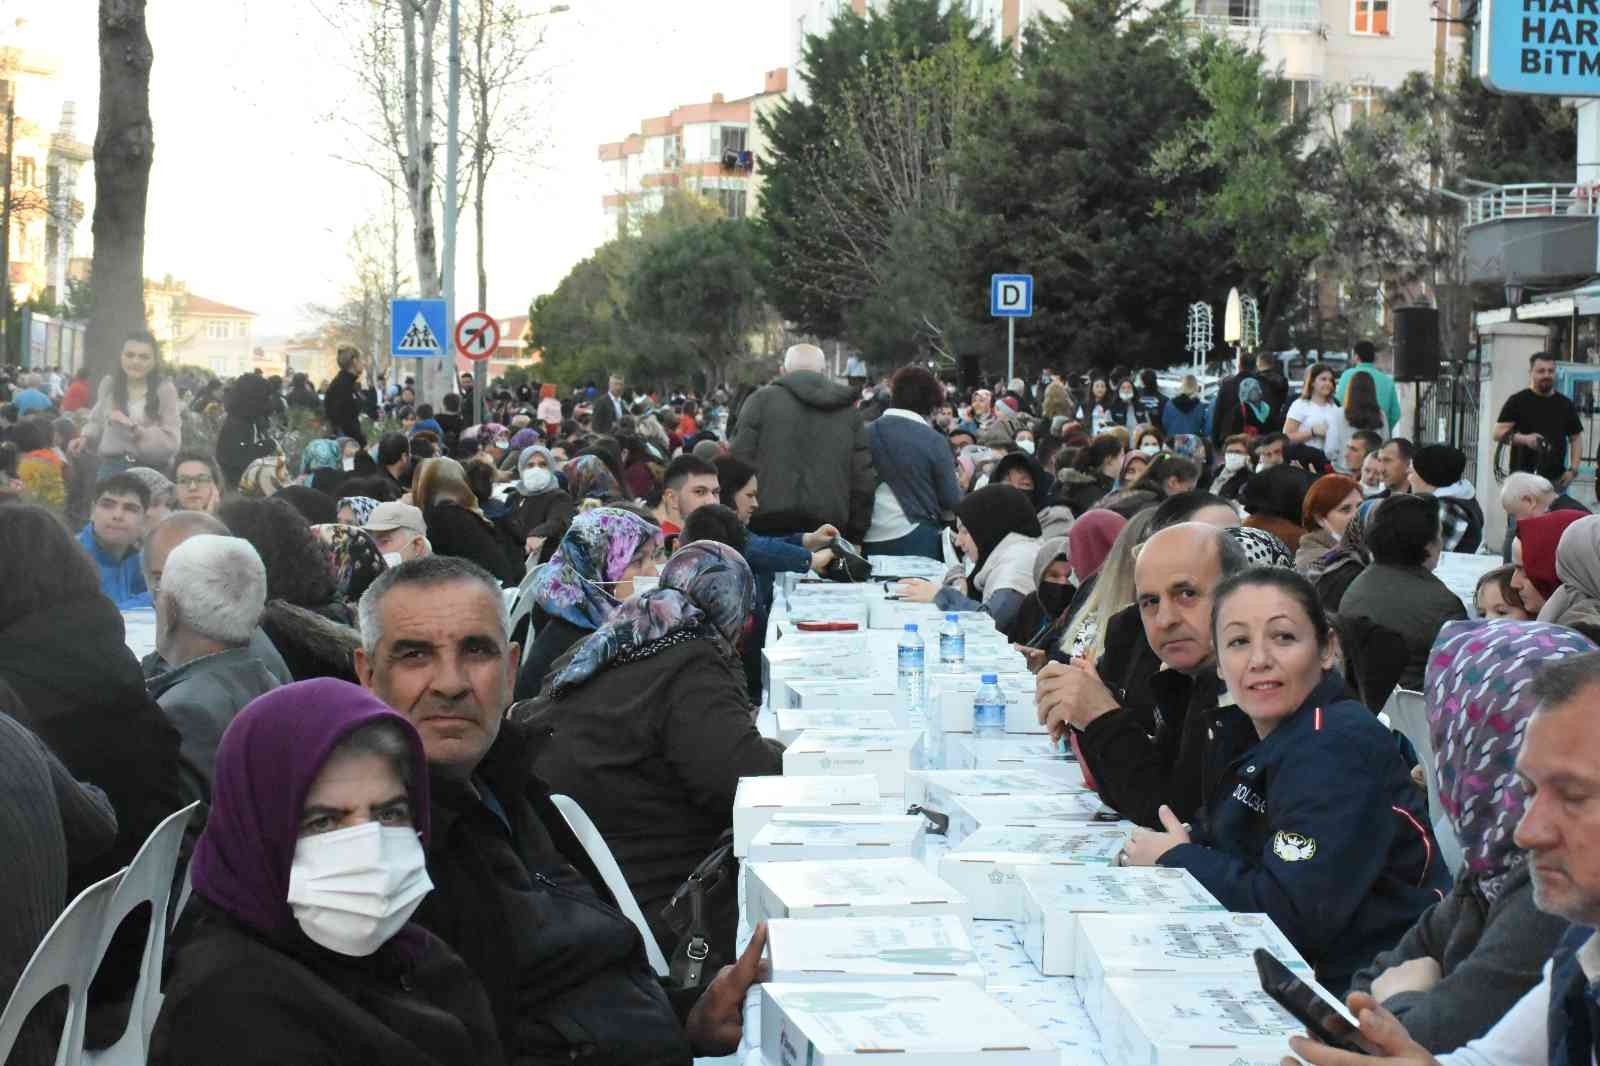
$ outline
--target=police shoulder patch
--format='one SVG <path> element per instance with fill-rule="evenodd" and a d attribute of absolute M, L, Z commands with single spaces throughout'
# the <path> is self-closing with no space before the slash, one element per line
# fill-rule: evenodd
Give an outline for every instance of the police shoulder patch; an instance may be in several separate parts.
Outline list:
<path fill-rule="evenodd" d="M 1274 854 L 1285 862 L 1297 862 L 1311 859 L 1317 852 L 1317 842 L 1313 839 L 1298 833 L 1279 831 L 1274 836 L 1272 846 Z"/>

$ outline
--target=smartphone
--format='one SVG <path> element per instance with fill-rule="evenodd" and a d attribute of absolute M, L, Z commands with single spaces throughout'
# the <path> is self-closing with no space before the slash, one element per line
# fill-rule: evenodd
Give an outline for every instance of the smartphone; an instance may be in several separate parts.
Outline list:
<path fill-rule="evenodd" d="M 1293 973 L 1279 960 L 1265 949 L 1255 949 L 1254 958 L 1263 991 L 1305 1026 L 1312 1037 L 1328 1046 L 1362 1055 L 1374 1054 L 1374 1050 L 1360 1035 L 1359 1030 L 1313 989 Z"/>

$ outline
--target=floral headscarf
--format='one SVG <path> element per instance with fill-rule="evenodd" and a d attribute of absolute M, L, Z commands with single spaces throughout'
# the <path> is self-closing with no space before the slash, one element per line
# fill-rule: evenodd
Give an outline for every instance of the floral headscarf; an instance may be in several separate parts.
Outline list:
<path fill-rule="evenodd" d="M 367 530 L 353 526 L 336 524 L 312 525 L 312 530 L 329 549 L 337 584 L 336 591 L 338 599 L 347 602 L 357 601 L 366 590 L 388 567 L 375 538 Z"/>
<path fill-rule="evenodd" d="M 659 587 L 622 603 L 608 623 L 583 640 L 551 682 L 551 693 L 556 696 L 581 685 L 608 666 L 644 659 L 667 647 L 689 639 L 706 638 L 714 640 L 725 655 L 731 655 L 754 603 L 754 580 L 746 561 L 736 550 L 719 542 L 698 541 L 680 548 L 661 571 Z"/>
<path fill-rule="evenodd" d="M 1267 530 L 1242 526 L 1226 528 L 1223 532 L 1238 543 L 1245 553 L 1250 567 L 1260 566 L 1293 568 L 1293 555 L 1282 540 Z"/>
<path fill-rule="evenodd" d="M 1503 619 L 1447 622 L 1441 630 L 1426 667 L 1424 698 L 1434 747 L 1440 801 L 1455 828 L 1463 850 L 1464 875 L 1473 878 L 1482 896 L 1491 901 L 1502 891 L 1508 874 L 1525 859 L 1512 838 L 1528 799 L 1514 768 L 1527 724 L 1536 707 L 1529 685 L 1536 670 L 1549 661 L 1596 650 L 1595 645 L 1572 629 L 1540 622 Z"/>
<path fill-rule="evenodd" d="M 614 477 L 602 459 L 594 455 L 583 455 L 569 461 L 563 469 L 569 492 L 578 502 L 590 498 L 608 500 L 621 498 L 622 494 Z"/>
<path fill-rule="evenodd" d="M 663 541 L 663 531 L 632 512 L 603 507 L 576 515 L 553 557 L 528 576 L 527 591 L 547 616 L 558 617 L 585 630 L 597 630 L 611 618 L 619 603 L 610 590 L 638 553 L 641 546 L 648 543 L 659 549 Z"/>
<path fill-rule="evenodd" d="M 1264 422 L 1268 419 L 1271 411 L 1270 404 L 1265 401 L 1262 387 L 1256 379 L 1252 377 L 1243 380 L 1238 386 L 1238 395 L 1241 405 L 1248 408 L 1256 417 L 1257 421 Z"/>
<path fill-rule="evenodd" d="M 370 497 L 360 496 L 351 496 L 338 499 L 337 506 L 339 510 L 349 507 L 353 511 L 354 519 L 352 525 L 364 527 L 369 517 L 379 504 L 378 500 Z"/>
<path fill-rule="evenodd" d="M 315 471 L 321 469 L 342 470 L 342 448 L 334 439 L 320 438 L 307 443 L 302 454 L 302 460 L 299 472 L 303 483 L 308 483 L 310 475 Z"/>
<path fill-rule="evenodd" d="M 262 498 L 269 497 L 290 483 L 285 458 L 281 452 L 255 459 L 247 466 L 240 479 L 238 489 L 244 497 Z"/>

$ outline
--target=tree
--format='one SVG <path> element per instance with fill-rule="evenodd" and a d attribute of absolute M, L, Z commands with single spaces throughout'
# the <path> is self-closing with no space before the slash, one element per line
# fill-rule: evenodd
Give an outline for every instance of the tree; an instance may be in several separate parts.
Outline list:
<path fill-rule="evenodd" d="M 775 307 L 804 330 L 820 335 L 871 338 L 873 355 L 897 358 L 960 347 L 961 319 L 943 273 L 933 267 L 951 253 L 951 223 L 963 200 L 951 163 L 994 85 L 1007 69 L 1005 55 L 958 5 L 944 5 L 936 0 L 892 0 L 885 10 L 862 16 L 842 11 L 824 35 L 807 36 L 803 57 L 810 100 L 788 100 L 761 123 L 770 148 L 761 161 L 765 176 L 761 198 L 761 219 L 771 267 L 764 280 Z"/>
<path fill-rule="evenodd" d="M 331 305 L 310 304 L 305 310 L 319 322 L 318 333 L 332 346 L 349 345 L 374 352 L 368 372 L 375 385 L 378 373 L 388 373 L 393 363 L 388 346 L 389 304 L 410 282 L 400 263 L 398 205 L 392 202 L 385 218 L 368 220 L 352 229 L 347 252 L 352 272 L 338 303 Z"/>
<path fill-rule="evenodd" d="M 149 105 L 149 78 L 154 56 L 146 29 L 146 0 L 99 0 L 100 84 L 98 122 L 94 145 L 95 202 L 92 225 L 93 242 L 92 271 L 95 299 L 85 338 L 86 361 L 93 368 L 108 372 L 115 364 L 123 336 L 144 326 L 143 253 L 150 167 L 155 143 Z"/>
<path fill-rule="evenodd" d="M 707 392 L 727 380 L 730 365 L 748 350 L 748 337 L 760 328 L 767 315 L 758 281 L 759 238 L 751 221 L 726 219 L 678 230 L 647 246 L 628 279 L 629 313 L 637 321 L 651 323 L 658 336 L 663 333 L 675 338 L 674 348 L 692 352 L 703 371 Z"/>
<path fill-rule="evenodd" d="M 1561 182 L 1573 179 L 1577 163 L 1576 113 L 1559 98 L 1491 92 L 1474 74 L 1472 62 L 1459 63 L 1445 108 L 1449 123 L 1448 142 L 1453 155 L 1460 160 L 1460 177 L 1496 184 Z M 1475 55 L 1475 25 L 1469 25 L 1462 53 L 1469 57 Z"/>
<path fill-rule="evenodd" d="M 1069 0 L 1070 18 L 1035 20 L 1020 49 L 1020 76 L 997 87 L 985 112 L 984 123 L 963 154 L 958 173 L 969 205 L 960 255 L 951 262 L 963 292 L 986 293 L 989 274 L 1029 269 L 1036 277 L 1035 315 L 1018 332 L 1019 358 L 1072 366 L 1163 365 L 1180 360 L 1186 305 L 1198 299 L 1218 299 L 1242 279 L 1229 254 L 1157 205 L 1190 203 L 1216 183 L 1209 169 L 1166 174 L 1153 167 L 1153 153 L 1207 115 L 1207 105 L 1190 78 L 1184 53 L 1182 12 L 1175 2 L 1147 13 L 1139 0 Z M 988 352 L 1003 351 L 1003 329 L 987 327 Z"/>

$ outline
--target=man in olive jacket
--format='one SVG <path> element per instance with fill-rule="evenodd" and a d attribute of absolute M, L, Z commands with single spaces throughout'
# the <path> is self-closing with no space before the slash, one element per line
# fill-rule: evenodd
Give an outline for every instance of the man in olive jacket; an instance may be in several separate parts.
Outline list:
<path fill-rule="evenodd" d="M 753 393 L 740 410 L 732 449 L 735 456 L 757 467 L 760 509 L 750 522 L 751 531 L 765 535 L 808 533 L 827 523 L 838 527 L 850 541 L 860 544 L 870 524 L 876 478 L 868 439 L 850 388 L 826 377 L 823 351 L 812 344 L 799 344 L 786 351 L 783 376 Z"/>

